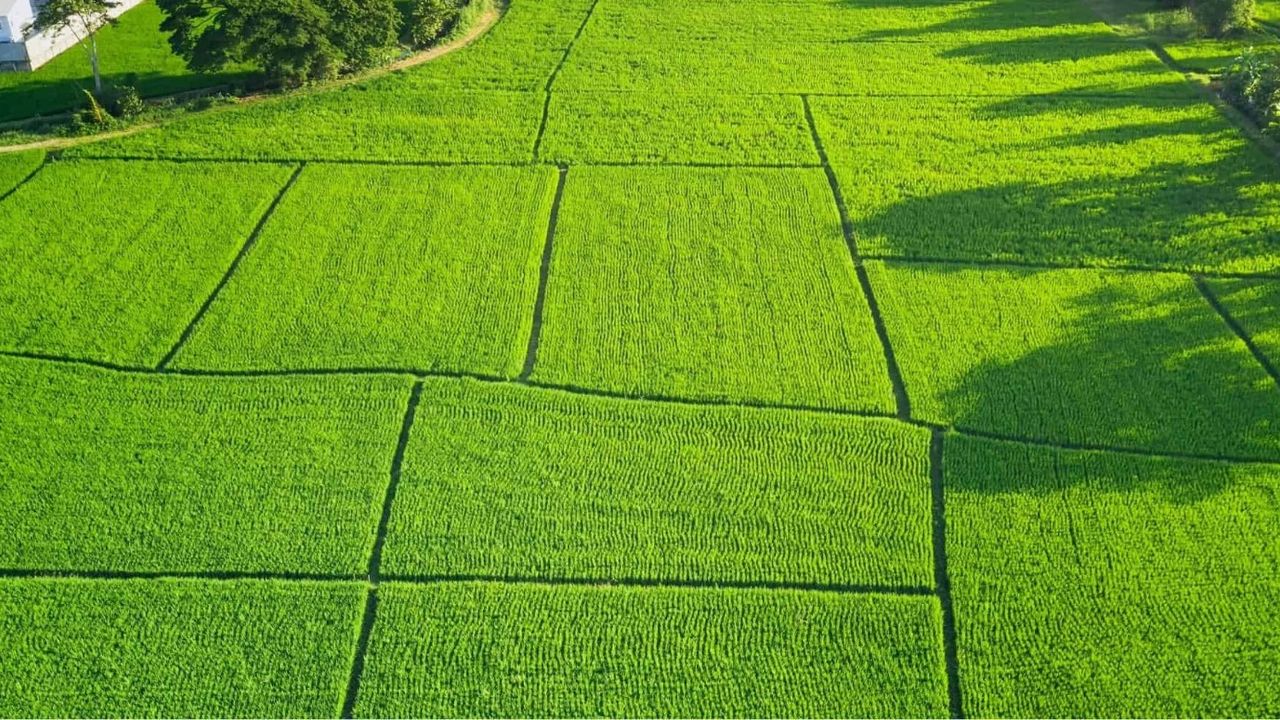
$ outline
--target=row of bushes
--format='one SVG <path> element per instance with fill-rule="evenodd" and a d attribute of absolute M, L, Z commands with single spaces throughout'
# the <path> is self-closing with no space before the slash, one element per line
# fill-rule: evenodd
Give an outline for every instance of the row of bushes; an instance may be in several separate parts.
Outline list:
<path fill-rule="evenodd" d="M 1274 54 L 1260 52 L 1251 48 L 1236 58 L 1219 79 L 1220 91 L 1224 98 L 1252 119 L 1267 135 L 1280 135 L 1280 57 Z"/>
<path fill-rule="evenodd" d="M 1255 0 L 1161 0 L 1162 5 L 1169 9 L 1183 9 L 1189 13 L 1203 34 L 1213 37 L 1223 38 L 1242 33 L 1252 28 L 1256 10 Z"/>

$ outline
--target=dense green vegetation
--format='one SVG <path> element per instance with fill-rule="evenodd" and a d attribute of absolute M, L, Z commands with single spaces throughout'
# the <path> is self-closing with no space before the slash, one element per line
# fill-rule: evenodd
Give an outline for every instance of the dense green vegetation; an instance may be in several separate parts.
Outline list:
<path fill-rule="evenodd" d="M 34 172 L 45 161 L 45 153 L 41 151 L 30 151 L 0 155 L 0 198 L 9 193 Z"/>
<path fill-rule="evenodd" d="M 289 175 L 290 167 L 273 165 L 140 163 L 79 161 L 52 163 L 0 205 L 0 254 L 8 260 L 0 266 L 0 348 L 139 365 L 157 364 L 168 352 L 214 288 Z"/>
<path fill-rule="evenodd" d="M 1244 280 L 1231 280 L 1209 281 L 1208 286 L 1236 320 L 1242 325 L 1252 340 L 1272 363 L 1273 367 L 1280 367 L 1280 281 Z"/>
<path fill-rule="evenodd" d="M 97 36 L 104 80 L 108 86 L 131 86 L 148 96 L 173 94 L 203 88 L 251 81 L 251 75 L 243 68 L 234 67 L 218 73 L 193 73 L 187 70 L 182 60 L 173 54 L 160 27 L 163 16 L 153 2 L 145 2 L 121 16 L 119 24 L 104 29 Z M 32 73 L 0 73 L 0 122 L 50 114 L 85 107 L 88 102 L 83 92 L 93 88 L 89 63 L 84 52 L 78 48 L 72 48 Z"/>
<path fill-rule="evenodd" d="M 535 379 L 550 383 L 595 388 L 636 395 L 660 395 L 892 411 L 894 398 L 867 304 L 857 283 L 829 188 L 821 170 L 642 168 L 586 168 L 570 171 L 556 237 Z"/>
<path fill-rule="evenodd" d="M 933 583 L 926 431 L 880 419 L 846 418 L 738 408 L 705 408 L 566 395 L 481 383 L 429 383 L 419 408 L 390 527 L 384 572 L 402 575 L 441 574 L 557 578 L 678 580 L 927 586 Z"/>
<path fill-rule="evenodd" d="M 151 580 L 0 579 L 0 668 L 0 713 L 14 717 L 169 717 L 202 715 L 260 717 L 335 717 L 347 682 L 347 670 L 363 603 L 363 589 L 357 584 Z"/>
<path fill-rule="evenodd" d="M 945 680 L 937 640 L 940 622 L 936 599 L 870 595 L 854 596 L 813 592 L 651 588 L 566 587 L 477 583 L 433 586 L 385 585 L 355 715 L 362 717 L 421 715 L 446 717 L 673 716 L 939 716 L 946 708 Z"/>
<path fill-rule="evenodd" d="M 470 47 L 383 75 L 185 113 L 101 142 L 0 156 L 0 533 L 0 714 L 66 716 L 560 716 L 1277 716 L 1280 471 L 1280 173 L 1267 143 L 1253 141 L 1145 43 L 1162 36 L 1130 27 L 1118 0 L 512 0 L 499 21 Z"/>
<path fill-rule="evenodd" d="M 0 444 L 5 448 L 4 483 L 0 488 L 0 567 L 134 572 L 187 571 L 363 574 L 372 543 L 410 383 L 404 378 L 163 378 L 0 357 Z"/>
<path fill-rule="evenodd" d="M 1280 393 L 1238 338 L 1202 298 L 1186 275 L 1073 270 L 978 269 L 876 262 L 869 268 L 916 416 L 965 428 L 1064 441 L 1215 455 L 1280 458 Z"/>
<path fill-rule="evenodd" d="M 384 367 L 516 376 L 524 364 L 549 213 L 557 177 L 551 168 L 398 168 L 308 165 L 268 223 L 261 238 L 174 361 L 177 367 L 240 369 Z"/>
<path fill-rule="evenodd" d="M 948 544 L 967 710 L 975 716 L 1076 717 L 1122 714 L 1136 716 L 1268 716 L 1280 712 L 1280 690 L 1271 671 L 1280 660 L 1280 627 L 1275 618 L 1280 600 L 1280 541 L 1273 530 L 1279 520 L 1280 468 L 1061 451 L 951 437 L 946 446 Z"/>
<path fill-rule="evenodd" d="M 1280 174 L 1274 164 L 1205 102 L 1074 99 L 1012 99 L 814 98 L 815 121 L 846 194 L 863 252 L 891 256 L 1024 260 L 1105 265 L 1128 264 L 1243 271 L 1270 271 L 1280 268 Z"/>

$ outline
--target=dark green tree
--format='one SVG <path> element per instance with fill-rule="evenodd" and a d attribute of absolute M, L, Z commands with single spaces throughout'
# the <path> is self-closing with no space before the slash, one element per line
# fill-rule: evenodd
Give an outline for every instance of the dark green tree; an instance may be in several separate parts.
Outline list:
<path fill-rule="evenodd" d="M 170 46 L 195 71 L 213 71 L 239 62 L 260 67 L 270 78 L 288 86 L 332 78 L 344 69 L 360 69 L 386 56 L 394 45 L 400 19 L 393 0 L 156 0 L 166 16 L 161 28 L 170 34 Z"/>

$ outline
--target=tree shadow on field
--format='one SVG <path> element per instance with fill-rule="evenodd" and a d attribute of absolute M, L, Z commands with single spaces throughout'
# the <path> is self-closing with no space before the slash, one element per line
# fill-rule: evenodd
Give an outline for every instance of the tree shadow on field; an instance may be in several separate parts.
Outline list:
<path fill-rule="evenodd" d="M 978 362 L 938 396 L 957 428 L 1072 444 L 1101 445 L 1150 451 L 1227 457 L 1280 459 L 1280 390 L 1187 277 L 1150 275 L 1110 272 L 1115 281 L 1054 306 L 1047 304 L 1037 312 L 1055 314 L 1062 327 L 1053 342 L 1028 347 L 1015 360 Z M 1083 471 L 1072 476 L 1076 482 L 1110 482 L 1122 490 L 1126 486 L 1159 487 L 1169 500 L 1191 503 L 1221 491 L 1228 479 L 1225 473 L 1198 473 L 1195 484 L 1187 484 L 1187 474 L 1151 475 L 1162 463 L 1142 463 L 1143 472 L 1100 478 Z M 992 473 L 970 489 L 985 492 L 1040 492 L 1060 489 L 1062 478 L 1010 477 L 1011 473 Z M 1056 271 L 994 270 L 1050 283 Z M 973 323 L 989 328 L 1001 321 L 974 317 Z M 1015 340 L 1017 327 L 1002 330 L 1005 342 Z M 1165 461 L 1166 468 L 1175 470 L 1181 461 Z M 1141 283 L 1159 283 L 1140 292 Z"/>
<path fill-rule="evenodd" d="M 875 255 L 928 258 L 936 257 L 1100 265 L 1134 265 L 1196 270 L 1280 271 L 1280 167 L 1213 114 L 1151 122 L 1125 122 L 1063 134 L 1028 132 L 1026 140 L 996 137 L 1002 126 L 992 128 L 994 148 L 960 144 L 946 152 L 955 156 L 955 171 L 940 178 L 911 183 L 911 165 L 889 176 L 870 169 L 866 182 L 893 183 L 903 192 L 899 200 L 860 212 L 854 200 L 855 226 Z M 976 114 L 979 124 L 1017 118 L 1054 106 L 1035 102 L 1007 102 Z M 1184 157 L 1159 160 L 1147 154 L 1176 148 Z M 1182 139 L 1205 144 L 1182 151 Z M 1163 141 L 1157 145 L 1125 147 L 1146 140 Z M 937 167 L 936 157 L 922 160 Z"/>

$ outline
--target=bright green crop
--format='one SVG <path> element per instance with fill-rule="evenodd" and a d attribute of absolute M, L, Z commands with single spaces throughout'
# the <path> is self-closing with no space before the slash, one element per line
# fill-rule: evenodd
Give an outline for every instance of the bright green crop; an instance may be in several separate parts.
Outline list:
<path fill-rule="evenodd" d="M 392 516 L 382 572 L 393 575 L 466 575 L 556 578 L 799 583 L 928 587 L 933 583 L 927 431 L 891 421 L 739 408 L 708 408 L 589 397 L 476 382 L 428 382 L 417 415 Z"/>
<path fill-rule="evenodd" d="M 306 168 L 267 226 L 260 239 L 174 361 L 177 368 L 244 369 L 384 367 L 515 376 L 525 362 L 556 175 L 553 168 L 399 168 L 313 165 Z"/>
<path fill-rule="evenodd" d="M 476 583 L 426 586 L 384 585 L 356 710 L 356 717 L 443 716 L 787 717 L 938 716 L 945 714 L 946 694 L 939 641 L 940 623 L 937 601 L 932 598 L 809 592 L 652 588 L 562 587 Z"/>
<path fill-rule="evenodd" d="M 948 544 L 966 711 L 970 716 L 1047 717 L 1140 716 L 1271 716 L 1280 712 L 1280 690 L 1272 671 L 1280 662 L 1280 543 L 1274 530 L 1279 520 L 1280 467 L 1058 451 L 956 437 L 948 439 L 945 452 Z"/>
<path fill-rule="evenodd" d="M 793 405 L 808 405 L 892 412 L 894 403 L 885 361 L 841 231 L 835 203 L 822 170 L 625 168 L 571 169 L 554 245 L 535 379 L 553 384 L 572 385 L 642 396 L 657 395 Z"/>

